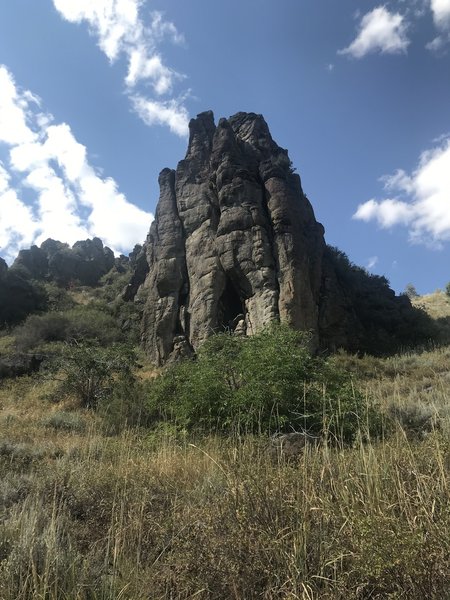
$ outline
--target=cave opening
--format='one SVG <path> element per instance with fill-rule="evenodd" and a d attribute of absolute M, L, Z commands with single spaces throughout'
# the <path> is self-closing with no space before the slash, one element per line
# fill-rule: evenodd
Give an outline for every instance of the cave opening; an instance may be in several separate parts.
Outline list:
<path fill-rule="evenodd" d="M 181 335 L 189 337 L 190 317 L 187 309 L 188 303 L 188 293 L 187 289 L 183 288 L 179 294 L 178 303 L 178 310 L 175 324 L 174 335 Z"/>
<path fill-rule="evenodd" d="M 238 317 L 242 315 L 244 319 L 245 312 L 244 301 L 241 297 L 235 286 L 229 277 L 227 277 L 225 288 L 219 301 L 218 312 L 218 321 L 220 330 L 225 331 L 233 331 L 238 321 Z"/>

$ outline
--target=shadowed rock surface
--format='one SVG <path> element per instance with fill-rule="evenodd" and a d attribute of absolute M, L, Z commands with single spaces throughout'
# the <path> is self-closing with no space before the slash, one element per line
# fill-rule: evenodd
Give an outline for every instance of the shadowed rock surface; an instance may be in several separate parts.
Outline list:
<path fill-rule="evenodd" d="M 206 112 L 191 121 L 189 145 L 185 159 L 179 162 L 176 170 L 164 169 L 159 176 L 160 197 L 153 223 L 141 253 L 137 258 L 135 272 L 123 297 L 143 301 L 142 342 L 155 364 L 164 364 L 181 345 L 195 350 L 211 333 L 231 330 L 251 336 L 276 319 L 286 322 L 296 328 L 312 332 L 312 346 L 358 348 L 367 328 L 354 304 L 365 294 L 358 294 L 337 268 L 339 257 L 325 246 L 323 226 L 316 221 L 312 207 L 302 189 L 300 177 L 293 172 L 288 153 L 274 142 L 263 116 L 250 113 L 239 113 L 228 119 L 220 119 L 216 127 L 212 112 Z M 380 279 L 375 286 L 397 318 L 400 306 L 385 280 Z M 360 270 L 363 278 L 370 279 L 369 275 Z M 390 325 L 396 327 L 395 317 Z"/>
<path fill-rule="evenodd" d="M 40 247 L 35 245 L 28 249 L 21 250 L 13 264 L 12 269 L 20 269 L 32 279 L 52 281 L 64 286 L 76 281 L 83 285 L 93 286 L 97 284 L 101 276 L 107 273 L 115 264 L 114 254 L 110 248 L 104 246 L 99 237 L 76 242 L 71 249 L 67 244 L 50 239 L 43 242 Z"/>

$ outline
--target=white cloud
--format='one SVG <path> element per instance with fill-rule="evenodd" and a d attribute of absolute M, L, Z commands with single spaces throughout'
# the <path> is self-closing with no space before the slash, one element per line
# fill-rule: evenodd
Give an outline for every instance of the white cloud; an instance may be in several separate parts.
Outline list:
<path fill-rule="evenodd" d="M 127 76 L 125 80 L 127 86 L 134 87 L 138 81 L 148 79 L 154 80 L 154 90 L 159 95 L 165 94 L 171 91 L 173 86 L 173 81 L 177 74 L 163 64 L 160 55 L 155 55 L 150 58 L 146 57 L 146 50 L 142 47 L 134 48 L 130 55 L 129 67 Z"/>
<path fill-rule="evenodd" d="M 0 248 L 4 257 L 9 261 L 13 259 L 21 247 L 27 247 L 31 245 L 35 236 L 36 226 L 30 208 L 25 205 L 17 196 L 16 192 L 12 189 L 6 189 L 0 193 Z"/>
<path fill-rule="evenodd" d="M 409 44 L 409 40 L 407 36 L 407 26 L 404 17 L 398 13 L 392 13 L 384 6 L 379 6 L 374 9 L 363 16 L 360 23 L 358 35 L 348 47 L 338 52 L 341 54 L 350 55 L 356 58 L 361 58 L 370 53 L 379 52 L 388 54 L 405 53 Z"/>
<path fill-rule="evenodd" d="M 410 207 L 407 203 L 394 199 L 386 199 L 380 202 L 372 199 L 359 206 L 353 217 L 367 222 L 371 220 L 377 220 L 380 226 L 384 228 L 389 228 L 396 224 L 400 223 L 404 225 L 408 224 L 412 218 Z"/>
<path fill-rule="evenodd" d="M 9 174 L 4 167 L 2 162 L 0 160 L 0 194 L 2 194 L 8 190 L 9 188 L 10 175 Z"/>
<path fill-rule="evenodd" d="M 438 36 L 434 38 L 431 42 L 427 43 L 425 47 L 432 52 L 437 53 L 439 53 L 444 50 L 448 42 L 449 41 L 448 36 L 438 35 Z"/>
<path fill-rule="evenodd" d="M 4 66 L 0 66 L 0 80 L 7 83 L 0 97 L 0 123 L 5 123 L 10 115 L 19 128 L 3 128 L 4 135 L 0 139 L 9 149 L 9 171 L 4 163 L 0 163 L 0 251 L 10 257 L 17 253 L 18 249 L 35 243 L 39 244 L 49 237 L 70 243 L 89 237 L 98 236 L 116 251 L 126 251 L 145 238 L 153 216 L 132 204 L 118 190 L 116 182 L 110 178 L 103 178 L 88 161 L 86 147 L 78 142 L 67 124 L 52 124 L 53 118 L 35 110 L 37 102 L 30 92 L 18 90 L 12 76 Z M 34 194 L 35 202 L 26 204 L 20 197 L 21 190 L 26 188 Z M 12 174 L 21 182 L 12 186 Z"/>
<path fill-rule="evenodd" d="M 138 17 L 139 6 L 143 4 L 141 0 L 76 0 L 53 0 L 54 5 L 58 12 L 67 20 L 74 23 L 88 22 L 91 32 L 98 37 L 99 46 L 111 62 L 117 59 L 120 53 L 126 49 L 127 45 L 132 44 L 143 34 L 141 30 L 142 26 Z"/>
<path fill-rule="evenodd" d="M 386 190 L 399 192 L 403 197 L 386 198 L 380 201 L 372 199 L 358 206 L 353 218 L 368 222 L 375 221 L 383 228 L 391 228 L 398 225 L 407 226 L 411 241 L 422 243 L 435 247 L 450 239 L 450 137 L 446 137 L 437 147 L 422 153 L 417 167 L 410 176 L 403 171 L 398 171 L 392 176 L 383 178 Z"/>
<path fill-rule="evenodd" d="M 369 270 L 376 266 L 379 260 L 377 256 L 374 256 L 369 258 L 367 263 L 366 268 Z"/>
<path fill-rule="evenodd" d="M 35 140 L 37 136 L 29 127 L 27 123 L 26 114 L 22 108 L 22 104 L 28 102 L 24 97 L 20 97 L 17 92 L 15 86 L 14 81 L 6 68 L 0 65 L 0 87 L 1 93 L 0 100 L 1 104 L 0 119 L 0 141 L 9 144 L 16 144 L 29 143 Z"/>
<path fill-rule="evenodd" d="M 185 77 L 166 65 L 157 49 L 157 45 L 165 38 L 176 44 L 183 43 L 184 39 L 173 23 L 165 20 L 160 12 L 151 13 L 151 22 L 146 25 L 139 15 L 145 0 L 71 0 L 53 0 L 54 5 L 63 18 L 74 23 L 87 22 L 92 34 L 98 38 L 98 45 L 112 63 L 124 54 L 128 64 L 125 82 L 133 106 L 137 106 L 132 97 L 137 85 L 142 82 L 150 84 L 157 97 L 173 93 L 175 83 Z M 173 132 L 183 136 L 187 134 L 187 119 L 178 122 L 176 126 L 172 126 L 173 120 L 166 118 L 158 119 L 143 119 L 149 125 L 157 124 L 168 125 Z M 179 113 L 187 111 L 181 100 L 166 100 L 158 102 L 153 99 L 145 98 L 151 104 L 169 105 L 176 102 Z M 138 111 L 138 115 L 142 117 L 142 113 Z"/>
<path fill-rule="evenodd" d="M 135 110 L 140 117 L 146 124 L 151 125 L 157 124 L 166 125 L 176 134 L 182 136 L 186 135 L 188 130 L 189 116 L 187 110 L 184 105 L 176 100 L 170 100 L 165 102 L 150 100 L 138 95 L 133 95 L 131 99 Z"/>
<path fill-rule="evenodd" d="M 433 18 L 435 24 L 439 29 L 446 30 L 450 29 L 450 0 L 431 0 L 431 7 Z"/>
<path fill-rule="evenodd" d="M 433 52 L 438 53 L 445 49 L 450 40 L 450 0 L 430 0 L 430 6 L 432 13 L 434 23 L 439 33 L 433 40 L 426 45 L 427 49 Z"/>

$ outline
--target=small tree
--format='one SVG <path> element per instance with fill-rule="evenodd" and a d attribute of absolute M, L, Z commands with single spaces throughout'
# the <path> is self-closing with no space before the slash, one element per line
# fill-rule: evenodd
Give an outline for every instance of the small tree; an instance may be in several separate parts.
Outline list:
<path fill-rule="evenodd" d="M 419 295 L 415 287 L 412 283 L 408 283 L 405 288 L 405 293 L 410 299 L 417 298 Z"/>
<path fill-rule="evenodd" d="M 445 288 L 445 293 L 450 299 L 450 282 L 448 282 Z"/>
<path fill-rule="evenodd" d="M 135 353 L 128 347 L 121 345 L 115 345 L 107 347 L 101 347 L 97 344 L 80 343 L 68 344 L 62 355 L 50 364 L 50 369 L 61 382 L 62 393 L 74 395 L 83 407 L 96 408 L 101 400 L 112 394 L 113 386 L 119 382 L 126 382 L 132 385 L 134 381 L 133 369 L 137 362 Z"/>

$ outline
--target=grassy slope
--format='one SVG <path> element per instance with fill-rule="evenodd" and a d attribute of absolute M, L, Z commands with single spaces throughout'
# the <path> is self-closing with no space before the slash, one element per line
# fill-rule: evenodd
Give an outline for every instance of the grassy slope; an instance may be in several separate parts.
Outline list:
<path fill-rule="evenodd" d="M 0 599 L 5 600 L 37 598 L 59 599 L 230 598 L 350 599 L 387 598 L 447 598 L 450 569 L 450 417 L 448 412 L 450 392 L 450 348 L 383 359 L 359 359 L 343 354 L 334 359 L 355 373 L 355 379 L 386 414 L 394 411 L 404 423 L 385 440 L 343 449 L 325 447 L 308 450 L 294 462 L 269 457 L 266 439 L 223 439 L 212 436 L 197 440 L 178 437 L 171 432 L 126 431 L 117 436 L 105 436 L 99 416 L 74 409 L 69 400 L 58 402 L 52 383 L 26 378 L 0 384 Z M 429 435 L 414 435 L 414 423 L 420 431 L 431 415 Z"/>
<path fill-rule="evenodd" d="M 421 296 L 413 299 L 413 304 L 418 307 L 422 308 L 434 318 L 441 318 L 450 317 L 450 298 L 442 291 L 438 290 L 432 294 Z"/>

